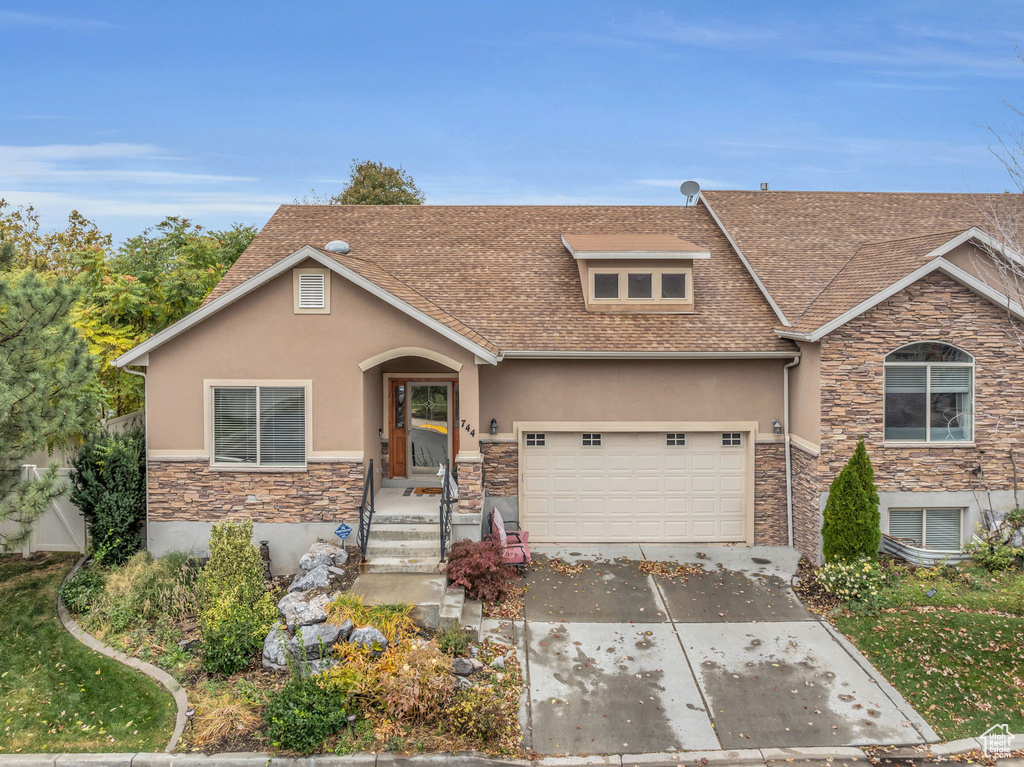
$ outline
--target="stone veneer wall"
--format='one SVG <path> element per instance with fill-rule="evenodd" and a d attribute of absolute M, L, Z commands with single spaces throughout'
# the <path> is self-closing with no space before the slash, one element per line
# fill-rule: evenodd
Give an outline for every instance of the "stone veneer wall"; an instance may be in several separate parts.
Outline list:
<path fill-rule="evenodd" d="M 785 462 L 785 445 L 781 443 L 760 443 L 755 445 L 754 468 L 754 542 L 758 545 L 788 546 Z"/>
<path fill-rule="evenodd" d="M 381 478 L 386 479 L 390 478 L 389 440 L 382 440 L 380 449 L 381 461 Z"/>
<path fill-rule="evenodd" d="M 820 537 L 821 523 L 820 505 L 821 483 L 819 471 L 818 457 L 804 450 L 796 444 L 791 444 L 791 462 L 793 493 L 793 513 L 794 547 L 815 564 L 820 564 L 819 558 L 821 541 Z"/>
<path fill-rule="evenodd" d="M 458 513 L 482 513 L 483 507 L 483 494 L 482 471 L 483 463 L 481 459 L 462 460 L 457 457 L 456 461 L 458 469 L 459 498 Z"/>
<path fill-rule="evenodd" d="M 311 462 L 304 471 L 248 471 L 212 470 L 207 462 L 150 460 L 148 464 L 149 521 L 213 522 L 229 519 L 251 518 L 255 522 L 312 522 L 357 521 L 364 479 L 364 469 L 362 461 L 340 462 Z"/>
<path fill-rule="evenodd" d="M 486 442 L 482 440 L 480 445 L 483 458 L 483 477 L 484 491 L 487 496 L 506 497 L 518 497 L 518 442 L 513 441 L 499 442 Z"/>
<path fill-rule="evenodd" d="M 820 465 L 823 490 L 849 458 L 859 437 L 863 435 L 874 466 L 878 488 L 882 492 L 915 491 L 1012 490 L 1013 472 L 1009 451 L 1012 446 L 1019 457 L 1024 454 L 1024 353 L 1008 334 L 1008 313 L 945 275 L 934 272 L 823 338 L 821 351 L 822 411 Z M 975 356 L 974 447 L 883 447 L 883 358 L 888 352 L 915 341 L 950 342 Z M 971 472 L 980 465 L 984 474 L 978 479 Z"/>

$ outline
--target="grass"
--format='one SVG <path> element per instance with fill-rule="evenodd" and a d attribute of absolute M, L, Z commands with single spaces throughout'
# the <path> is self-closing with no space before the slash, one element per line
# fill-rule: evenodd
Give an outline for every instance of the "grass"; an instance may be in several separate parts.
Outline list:
<path fill-rule="evenodd" d="M 73 565 L 76 556 L 56 554 L 37 560 L 27 561 L 15 556 L 0 557 L 0 656 L 0 753 L 35 752 L 112 752 L 157 751 L 164 749 L 173 729 L 176 712 L 174 701 L 168 692 L 152 680 L 86 648 L 63 629 L 56 614 L 56 590 Z"/>
<path fill-rule="evenodd" d="M 1012 732 L 1024 732 L 1024 679 L 1024 619 L 972 613 L 939 611 L 923 613 L 912 611 L 867 615 L 843 614 L 836 617 L 837 627 L 851 638 L 879 670 L 944 739 L 951 740 L 980 735 L 991 725 L 1008 723 Z"/>
<path fill-rule="evenodd" d="M 884 592 L 880 604 L 886 607 L 903 608 L 911 606 L 932 606 L 948 608 L 952 607 L 979 611 L 994 610 L 1002 612 L 1024 613 L 1024 572 L 1012 570 L 991 574 L 981 568 L 968 565 L 954 568 L 927 570 L 919 567 L 911 573 L 901 576 L 894 587 Z M 927 592 L 934 588 L 936 593 L 929 597 Z"/>

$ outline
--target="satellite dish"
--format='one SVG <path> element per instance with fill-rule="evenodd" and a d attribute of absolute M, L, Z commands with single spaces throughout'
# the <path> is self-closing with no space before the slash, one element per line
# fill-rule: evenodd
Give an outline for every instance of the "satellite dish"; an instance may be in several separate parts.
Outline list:
<path fill-rule="evenodd" d="M 700 191 L 700 186 L 698 182 L 693 180 L 684 181 L 680 186 L 680 192 L 687 200 L 687 204 L 691 203 L 693 199 Z"/>
<path fill-rule="evenodd" d="M 340 240 L 335 240 L 328 243 L 325 247 L 325 249 L 331 252 L 342 254 L 346 254 L 350 251 L 350 247 L 348 243 Z"/>

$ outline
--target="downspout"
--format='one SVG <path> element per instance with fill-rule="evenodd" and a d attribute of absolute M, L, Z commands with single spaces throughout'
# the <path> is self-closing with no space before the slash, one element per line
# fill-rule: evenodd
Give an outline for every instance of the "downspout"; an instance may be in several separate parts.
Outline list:
<path fill-rule="evenodd" d="M 786 489 L 787 513 L 788 546 L 792 548 L 794 544 L 793 503 L 792 471 L 790 426 L 789 370 L 799 364 L 801 357 L 797 355 L 792 361 L 784 366 L 783 384 L 784 388 L 784 417 L 783 422 L 785 446 Z"/>
<path fill-rule="evenodd" d="M 149 537 L 150 531 L 149 524 L 150 492 L 148 478 L 149 437 L 148 418 L 148 378 L 146 372 L 134 370 L 124 367 L 123 370 L 130 374 L 142 377 L 144 381 L 144 396 L 143 407 L 144 421 L 145 443 L 144 447 L 145 455 L 145 468 L 144 477 L 146 485 L 146 551 L 149 551 Z"/>

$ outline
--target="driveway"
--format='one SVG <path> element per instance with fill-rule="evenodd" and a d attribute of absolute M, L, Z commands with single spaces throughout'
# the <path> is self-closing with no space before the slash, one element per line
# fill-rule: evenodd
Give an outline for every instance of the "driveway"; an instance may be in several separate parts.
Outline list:
<path fill-rule="evenodd" d="M 528 648 L 526 667 L 528 691 L 521 713 L 528 744 L 541 754 L 631 753 L 767 747 L 914 744 L 938 739 L 911 707 L 843 638 L 799 604 L 789 585 L 800 555 L 788 548 L 633 544 L 617 546 L 533 547 L 538 566 L 527 574 L 526 619 L 513 627 L 488 620 L 485 629 L 514 634 L 522 654 Z M 700 565 L 702 571 L 679 578 L 644 574 L 639 565 L 646 560 Z M 570 575 L 550 566 L 553 556 L 584 568 Z"/>

